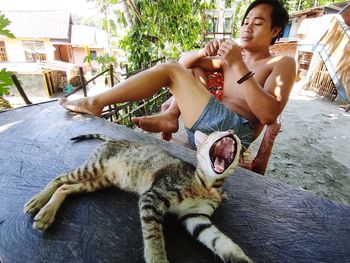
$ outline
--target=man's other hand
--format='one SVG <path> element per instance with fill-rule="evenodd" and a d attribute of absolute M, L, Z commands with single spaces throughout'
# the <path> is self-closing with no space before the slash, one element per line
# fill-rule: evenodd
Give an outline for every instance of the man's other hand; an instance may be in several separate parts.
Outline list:
<path fill-rule="evenodd" d="M 205 52 L 206 56 L 216 56 L 218 53 L 218 51 L 223 40 L 219 39 L 214 39 L 210 41 L 209 41 L 205 47 Z"/>
<path fill-rule="evenodd" d="M 231 66 L 234 64 L 238 62 L 242 62 L 242 50 L 240 46 L 234 41 L 230 39 L 221 43 L 221 44 L 218 51 L 217 52 L 218 55 L 221 56 L 225 64 L 229 65 L 227 66 Z"/>

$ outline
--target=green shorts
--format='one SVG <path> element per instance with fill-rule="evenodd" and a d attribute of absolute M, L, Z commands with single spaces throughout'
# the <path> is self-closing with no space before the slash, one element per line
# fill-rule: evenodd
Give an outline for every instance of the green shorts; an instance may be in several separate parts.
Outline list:
<path fill-rule="evenodd" d="M 195 146 L 194 137 L 194 133 L 198 130 L 206 134 L 209 134 L 215 131 L 219 131 L 234 130 L 238 137 L 239 137 L 244 148 L 247 149 L 253 141 L 254 133 L 249 121 L 235 113 L 231 111 L 223 104 L 213 97 L 212 97 L 198 119 L 195 123 L 190 129 L 186 128 L 187 133 L 189 141 Z"/>

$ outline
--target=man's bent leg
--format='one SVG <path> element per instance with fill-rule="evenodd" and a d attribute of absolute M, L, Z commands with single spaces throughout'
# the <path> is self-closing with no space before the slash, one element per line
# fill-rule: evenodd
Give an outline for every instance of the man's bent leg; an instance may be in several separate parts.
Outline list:
<path fill-rule="evenodd" d="M 140 100 L 149 97 L 158 91 L 162 86 L 167 86 L 170 80 L 168 75 L 164 68 L 156 66 L 131 77 L 125 81 L 116 85 L 111 89 L 94 96 L 70 101 L 66 99 L 62 99 L 60 102 L 62 106 L 69 110 L 79 112 L 92 114 L 98 116 L 101 114 L 103 107 L 116 103 Z"/>
<path fill-rule="evenodd" d="M 134 117 L 130 120 L 133 122 L 139 127 L 144 130 L 150 132 L 162 132 L 162 139 L 167 140 L 171 140 L 172 134 L 178 131 L 179 126 L 178 119 L 180 115 L 180 111 L 177 105 L 174 97 L 172 97 L 162 104 L 161 113 L 150 116 Z M 188 69 L 192 74 L 194 76 L 199 80 L 202 85 L 206 86 L 207 77 L 204 70 L 195 66 L 194 68 Z"/>
<path fill-rule="evenodd" d="M 174 97 L 170 97 L 171 101 L 167 101 L 168 105 L 166 106 L 166 110 L 162 111 L 161 113 L 149 116 L 136 117 L 132 117 L 131 120 L 133 122 L 139 127 L 144 130 L 150 132 L 161 132 L 172 133 L 177 132 L 179 127 L 178 123 L 178 119 L 180 115 L 180 111 L 177 105 Z"/>
<path fill-rule="evenodd" d="M 176 100 L 183 117 L 184 121 L 186 127 L 191 127 L 200 115 L 208 102 L 211 96 L 201 83 L 189 72 L 176 62 L 168 62 L 144 71 L 130 78 L 123 82 L 118 84 L 113 88 L 100 94 L 94 96 L 73 101 L 64 100 L 60 103 L 66 108 L 73 111 L 82 112 L 93 114 L 98 116 L 104 107 L 111 104 L 139 100 L 146 98 L 154 94 L 165 86 L 169 86 Z"/>

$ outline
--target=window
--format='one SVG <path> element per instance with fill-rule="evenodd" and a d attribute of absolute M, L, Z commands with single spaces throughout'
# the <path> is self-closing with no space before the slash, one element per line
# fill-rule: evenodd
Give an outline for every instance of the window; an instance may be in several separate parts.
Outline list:
<path fill-rule="evenodd" d="M 97 56 L 97 52 L 94 50 L 90 50 L 91 61 L 92 60 L 96 60 Z"/>
<path fill-rule="evenodd" d="M 7 54 L 6 51 L 6 47 L 3 41 L 0 41 L 0 62 L 8 62 Z"/>
<path fill-rule="evenodd" d="M 22 45 L 25 53 L 26 61 L 44 61 L 46 60 L 46 56 L 44 42 L 42 41 L 33 41 L 29 40 L 31 41 L 22 41 Z"/>

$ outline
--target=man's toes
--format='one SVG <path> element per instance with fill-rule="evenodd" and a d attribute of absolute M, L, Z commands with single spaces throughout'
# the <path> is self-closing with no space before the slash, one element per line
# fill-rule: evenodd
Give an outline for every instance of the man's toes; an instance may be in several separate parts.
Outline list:
<path fill-rule="evenodd" d="M 140 127 L 140 122 L 142 118 L 143 117 L 133 117 L 132 116 L 131 121 L 139 127 Z"/>
<path fill-rule="evenodd" d="M 170 141 L 172 138 L 172 133 L 162 132 L 161 136 L 163 140 Z"/>

